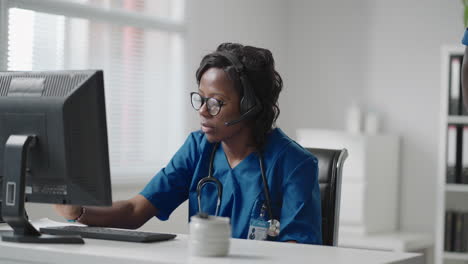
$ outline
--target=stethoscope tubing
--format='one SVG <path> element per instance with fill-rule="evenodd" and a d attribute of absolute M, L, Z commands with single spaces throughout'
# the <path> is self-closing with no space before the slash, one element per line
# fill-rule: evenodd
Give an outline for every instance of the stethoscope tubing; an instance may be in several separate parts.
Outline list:
<path fill-rule="evenodd" d="M 273 216 L 271 204 L 271 200 L 268 183 L 266 177 L 264 168 L 263 163 L 263 158 L 261 152 L 261 151 L 258 152 L 259 158 L 259 162 L 263 184 L 264 191 L 266 202 L 267 209 L 270 219 L 273 219 Z"/>
<path fill-rule="evenodd" d="M 210 156 L 210 160 L 208 176 L 203 178 L 198 182 L 197 187 L 198 211 L 201 212 L 201 189 L 208 183 L 213 183 L 216 185 L 217 189 L 218 196 L 216 210 L 215 215 L 218 216 L 221 204 L 223 190 L 223 186 L 221 182 L 216 178 L 213 175 L 213 166 L 214 156 L 219 143 L 215 143 L 215 144 L 212 151 Z"/>
<path fill-rule="evenodd" d="M 218 216 L 220 211 L 220 204 L 221 206 L 223 188 L 222 184 L 218 179 L 213 176 L 213 172 L 214 156 L 216 152 L 219 142 L 213 146 L 213 148 L 210 157 L 210 162 L 209 167 L 208 176 L 203 178 L 198 182 L 197 187 L 197 193 L 198 207 L 199 213 L 202 213 L 201 208 L 201 189 L 208 183 L 213 183 L 217 186 L 218 196 L 215 215 Z M 267 209 L 270 219 L 269 221 L 270 225 L 268 232 L 268 237 L 275 237 L 279 235 L 280 225 L 279 221 L 273 218 L 271 203 L 271 199 L 268 185 L 263 164 L 263 158 L 260 150 L 258 154 L 261 173 L 263 184 L 266 205 Z"/>
<path fill-rule="evenodd" d="M 218 216 L 220 208 L 222 197 L 223 188 L 222 184 L 218 179 L 213 176 L 214 157 L 217 149 L 220 143 L 218 142 L 214 144 L 210 157 L 210 162 L 209 167 L 208 176 L 203 178 L 198 182 L 197 187 L 197 191 L 198 209 L 201 213 L 201 190 L 205 185 L 209 183 L 213 183 L 216 185 L 218 192 L 218 196 L 216 210 L 215 215 Z M 273 216 L 271 204 L 271 198 L 268 184 L 265 173 L 261 151 L 258 152 L 259 159 L 259 163 L 261 171 L 261 175 L 263 183 L 263 187 L 265 196 L 267 211 L 270 219 L 273 220 Z"/>

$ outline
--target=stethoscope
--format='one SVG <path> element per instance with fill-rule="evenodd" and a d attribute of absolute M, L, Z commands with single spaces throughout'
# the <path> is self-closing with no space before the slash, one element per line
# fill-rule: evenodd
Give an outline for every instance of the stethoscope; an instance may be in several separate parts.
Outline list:
<path fill-rule="evenodd" d="M 213 172 L 213 163 L 215 154 L 219 143 L 215 143 L 212 151 L 210 156 L 210 160 L 208 176 L 203 178 L 198 182 L 197 187 L 198 210 L 201 212 L 201 189 L 208 183 L 214 183 L 217 188 L 218 195 L 215 215 L 218 216 L 222 198 L 223 188 L 222 184 L 217 178 L 213 177 L 212 170 Z M 267 180 L 265 175 L 263 163 L 263 159 L 260 150 L 259 152 L 259 161 L 264 190 L 266 201 L 266 208 L 270 219 L 269 222 L 269 227 L 267 232 L 269 237 L 275 237 L 279 235 L 280 229 L 280 224 L 279 220 L 273 218 L 271 203 L 271 199 L 268 186 Z"/>

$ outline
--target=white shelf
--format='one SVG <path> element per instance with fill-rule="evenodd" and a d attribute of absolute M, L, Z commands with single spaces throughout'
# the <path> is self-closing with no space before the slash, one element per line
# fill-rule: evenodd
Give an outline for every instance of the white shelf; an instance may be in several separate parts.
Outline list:
<path fill-rule="evenodd" d="M 438 164 L 439 162 L 438 171 L 436 197 L 436 220 L 434 256 L 434 264 L 442 264 L 447 260 L 455 260 L 468 261 L 468 253 L 444 252 L 445 230 L 444 221 L 445 223 L 445 213 L 450 199 L 446 199 L 453 194 L 461 194 L 468 193 L 468 184 L 446 184 L 447 164 L 447 125 L 454 125 L 468 126 L 468 116 L 449 115 L 449 101 L 450 69 L 451 63 L 450 59 L 452 55 L 463 56 L 465 50 L 465 46 L 458 44 L 454 46 L 443 46 L 441 49 L 441 57 L 440 108 L 441 109 L 439 119 L 441 122 L 439 128 L 439 139 Z M 452 199 L 454 208 L 462 207 L 461 203 L 465 203 L 464 199 Z"/>
<path fill-rule="evenodd" d="M 468 253 L 464 253 L 450 252 L 444 252 L 444 259 L 449 260 L 463 260 L 468 261 Z"/>
<path fill-rule="evenodd" d="M 446 184 L 445 188 L 447 192 L 467 192 L 468 194 L 468 184 Z"/>
<path fill-rule="evenodd" d="M 447 121 L 448 124 L 462 124 L 467 125 L 468 123 L 468 116 L 448 116 Z"/>

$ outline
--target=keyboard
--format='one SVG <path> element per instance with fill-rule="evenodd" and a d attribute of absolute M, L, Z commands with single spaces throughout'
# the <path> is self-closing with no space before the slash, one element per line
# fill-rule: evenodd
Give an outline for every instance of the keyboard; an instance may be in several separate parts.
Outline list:
<path fill-rule="evenodd" d="M 158 233 L 137 231 L 120 229 L 116 229 L 100 227 L 78 226 L 58 226 L 56 227 L 48 227 L 40 228 L 40 232 L 44 234 L 57 235 L 79 235 L 84 238 L 88 238 L 108 240 L 112 240 L 134 242 L 152 242 L 168 240 L 172 239 L 176 237 L 174 234 Z"/>

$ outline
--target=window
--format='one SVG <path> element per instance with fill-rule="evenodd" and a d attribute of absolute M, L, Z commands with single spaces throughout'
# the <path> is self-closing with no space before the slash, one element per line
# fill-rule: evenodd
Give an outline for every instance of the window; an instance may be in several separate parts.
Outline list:
<path fill-rule="evenodd" d="M 107 1 L 103 0 L 45 1 L 16 1 L 12 0 L 8 2 L 7 38 L 0 51 L 6 60 L 3 65 L 12 70 L 104 69 L 107 119 L 111 168 L 113 181 L 133 180 L 137 177 L 150 177 L 166 164 L 184 140 L 182 119 L 183 105 L 188 103 L 188 95 L 183 94 L 184 28 L 183 14 L 184 8 L 184 0 L 133 0 Z"/>

